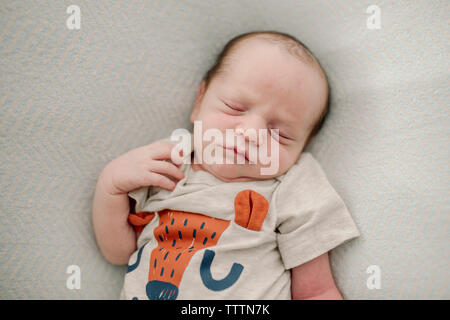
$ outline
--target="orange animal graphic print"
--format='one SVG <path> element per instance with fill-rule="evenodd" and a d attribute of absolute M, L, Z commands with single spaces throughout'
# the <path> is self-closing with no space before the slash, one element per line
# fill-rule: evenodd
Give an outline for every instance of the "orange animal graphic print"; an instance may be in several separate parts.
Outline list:
<path fill-rule="evenodd" d="M 149 264 L 148 281 L 146 285 L 146 295 L 151 300 L 174 300 L 178 295 L 178 288 L 185 270 L 192 258 L 199 251 L 203 249 L 204 253 L 200 268 L 200 274 L 204 285 L 209 289 L 215 291 L 224 290 L 234 284 L 239 278 L 244 268 L 240 263 L 233 263 L 230 271 L 226 277 L 220 280 L 213 279 L 211 272 L 211 265 L 215 255 L 214 251 L 206 249 L 216 245 L 223 233 L 230 226 L 230 221 L 214 218 L 202 214 L 166 209 L 158 212 L 159 225 L 154 228 L 153 234 L 158 243 L 157 247 L 152 250 Z M 243 190 L 237 194 L 234 200 L 235 214 L 235 222 L 245 228 L 256 231 L 260 230 L 267 214 L 269 205 L 267 200 L 263 196 L 252 190 Z M 129 215 L 128 221 L 139 233 L 155 217 L 155 213 L 143 212 Z M 128 267 L 127 272 L 131 272 L 139 266 L 144 245 L 139 249 L 136 262 Z"/>

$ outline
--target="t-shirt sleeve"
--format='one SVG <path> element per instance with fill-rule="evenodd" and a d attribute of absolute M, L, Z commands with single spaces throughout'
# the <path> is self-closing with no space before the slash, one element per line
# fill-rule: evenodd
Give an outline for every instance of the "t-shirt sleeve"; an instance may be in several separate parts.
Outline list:
<path fill-rule="evenodd" d="M 324 172 L 318 163 L 310 153 L 303 153 L 299 159 L 285 175 L 276 191 L 274 202 L 277 215 L 277 240 L 282 259 L 286 269 L 291 269 L 315 258 L 327 252 L 348 240 L 359 236 L 360 234 L 344 202 L 329 182 Z"/>

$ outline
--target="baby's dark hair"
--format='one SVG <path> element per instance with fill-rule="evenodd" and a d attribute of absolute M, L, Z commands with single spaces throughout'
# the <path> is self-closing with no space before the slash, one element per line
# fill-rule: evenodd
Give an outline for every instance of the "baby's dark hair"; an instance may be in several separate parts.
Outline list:
<path fill-rule="evenodd" d="M 239 35 L 229 40 L 218 55 L 213 65 L 206 73 L 203 78 L 205 82 L 205 92 L 214 77 L 224 72 L 229 62 L 227 58 L 237 50 L 239 44 L 245 40 L 255 37 L 266 40 L 275 44 L 279 45 L 293 55 L 299 58 L 303 62 L 318 67 L 318 68 L 325 79 L 327 87 L 327 95 L 326 102 L 319 117 L 313 126 L 304 146 L 307 146 L 310 140 L 319 132 L 322 127 L 330 108 L 330 88 L 327 76 L 316 57 L 313 54 L 306 45 L 294 37 L 288 34 L 275 31 L 257 31 L 253 32 L 250 32 Z"/>

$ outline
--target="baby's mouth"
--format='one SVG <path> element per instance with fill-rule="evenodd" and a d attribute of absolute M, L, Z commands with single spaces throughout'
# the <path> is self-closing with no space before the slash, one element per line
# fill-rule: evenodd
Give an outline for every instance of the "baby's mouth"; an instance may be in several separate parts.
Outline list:
<path fill-rule="evenodd" d="M 233 150 L 235 154 L 236 154 L 244 158 L 248 161 L 248 157 L 245 151 L 244 152 L 238 151 L 236 147 L 232 148 L 231 147 L 227 147 L 223 146 L 224 149 Z"/>

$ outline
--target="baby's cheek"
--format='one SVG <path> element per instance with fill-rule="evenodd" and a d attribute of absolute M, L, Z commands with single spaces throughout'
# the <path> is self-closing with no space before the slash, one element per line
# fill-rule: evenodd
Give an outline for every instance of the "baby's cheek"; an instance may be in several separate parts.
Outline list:
<path fill-rule="evenodd" d="M 278 167 L 280 173 L 285 171 L 292 165 L 294 161 L 292 153 L 284 146 L 283 145 L 279 145 L 278 156 L 276 155 L 273 156 L 273 159 L 275 159 L 279 161 Z"/>
<path fill-rule="evenodd" d="M 224 133 L 225 133 L 225 129 L 233 129 L 234 125 L 234 123 L 230 117 L 226 115 L 222 114 L 210 114 L 205 117 L 203 121 L 204 121 L 203 125 L 205 130 L 206 129 L 210 129 L 211 128 L 218 129 Z"/>

